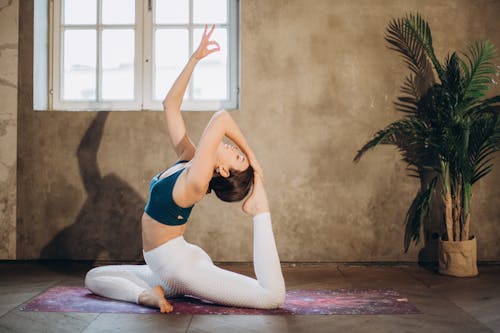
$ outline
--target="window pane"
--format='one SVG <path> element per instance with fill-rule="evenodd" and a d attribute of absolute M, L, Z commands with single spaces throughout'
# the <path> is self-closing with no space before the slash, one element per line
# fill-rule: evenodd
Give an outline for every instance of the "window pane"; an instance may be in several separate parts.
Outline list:
<path fill-rule="evenodd" d="M 130 29 L 104 29 L 102 33 L 102 98 L 106 100 L 134 100 L 134 73 L 135 43 L 134 30 Z"/>
<path fill-rule="evenodd" d="M 64 12 L 64 16 L 63 20 L 64 24 L 96 24 L 96 17 L 97 9 L 96 0 L 64 0 L 63 3 Z"/>
<path fill-rule="evenodd" d="M 135 20 L 135 0 L 102 0 L 102 24 L 134 24 Z"/>
<path fill-rule="evenodd" d="M 189 0 L 155 0 L 155 23 L 160 24 L 180 24 L 189 22 Z"/>
<path fill-rule="evenodd" d="M 62 98 L 66 100 L 95 100 L 96 96 L 96 30 L 65 30 L 63 40 L 64 45 L 63 60 L 63 73 Z"/>
<path fill-rule="evenodd" d="M 227 23 L 227 0 L 193 0 L 193 21 L 195 24 L 216 23 Z"/>
<path fill-rule="evenodd" d="M 189 49 L 188 46 L 188 33 L 187 29 L 158 29 L 155 33 L 154 73 L 155 71 L 154 86 L 154 99 L 156 100 L 163 99 L 179 74 L 187 61 Z"/>
<path fill-rule="evenodd" d="M 220 52 L 216 52 L 209 55 L 200 62 L 198 64 L 193 76 L 193 98 L 199 100 L 224 100 L 228 98 L 227 93 L 227 54 L 228 50 L 227 43 L 227 29 L 216 28 L 212 35 L 212 39 L 218 42 L 221 48 Z M 195 29 L 193 39 L 196 44 L 192 49 L 196 49 L 203 33 L 203 29 Z"/>

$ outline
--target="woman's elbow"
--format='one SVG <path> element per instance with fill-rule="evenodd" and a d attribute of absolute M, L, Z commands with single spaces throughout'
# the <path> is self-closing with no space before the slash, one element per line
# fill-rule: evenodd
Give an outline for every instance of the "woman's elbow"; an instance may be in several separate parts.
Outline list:
<path fill-rule="evenodd" d="M 214 117 L 221 116 L 226 116 L 230 114 L 226 111 L 228 110 L 222 109 L 220 110 L 219 110 L 214 113 Z"/>
<path fill-rule="evenodd" d="M 227 111 L 223 109 L 223 110 L 216 111 L 212 117 L 212 119 L 216 120 L 217 119 L 221 119 L 223 120 L 231 117 L 228 111 Z"/>
<path fill-rule="evenodd" d="M 173 109 L 172 103 L 167 99 L 169 98 L 165 98 L 162 103 L 162 104 L 164 111 L 168 112 L 171 109 Z"/>

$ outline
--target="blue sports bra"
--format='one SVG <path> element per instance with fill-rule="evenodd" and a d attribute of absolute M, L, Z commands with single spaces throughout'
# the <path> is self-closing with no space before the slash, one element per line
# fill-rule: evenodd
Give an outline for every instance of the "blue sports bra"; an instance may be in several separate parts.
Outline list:
<path fill-rule="evenodd" d="M 175 202 L 173 198 L 173 188 L 179 176 L 184 169 L 183 167 L 181 169 L 164 178 L 159 178 L 166 170 L 159 173 L 151 180 L 149 193 L 149 197 L 144 210 L 150 217 L 163 224 L 173 226 L 182 225 L 186 223 L 194 205 L 190 207 L 186 208 L 179 207 Z M 181 163 L 188 162 L 183 160 L 173 164 L 175 165 Z"/>

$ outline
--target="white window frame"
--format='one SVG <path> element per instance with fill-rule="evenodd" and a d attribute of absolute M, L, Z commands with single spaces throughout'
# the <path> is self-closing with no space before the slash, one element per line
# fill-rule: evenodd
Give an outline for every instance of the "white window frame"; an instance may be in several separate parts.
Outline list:
<path fill-rule="evenodd" d="M 61 99 L 62 88 L 61 83 L 63 42 L 62 33 L 65 27 L 61 25 L 62 11 L 62 0 L 51 0 L 49 4 L 49 34 L 48 109 L 59 111 L 123 111 L 162 110 L 161 101 L 153 100 L 153 70 L 154 66 L 153 23 L 154 0 L 135 0 L 136 9 L 135 38 L 135 100 L 127 101 L 66 101 Z M 239 25 L 239 0 L 228 0 L 228 24 L 216 24 L 216 28 L 224 26 L 228 31 L 228 41 L 227 100 L 218 101 L 210 100 L 189 100 L 192 95 L 192 82 L 187 89 L 188 99 L 184 100 L 181 106 L 181 110 L 188 111 L 210 111 L 222 109 L 239 109 L 239 41 L 238 37 Z M 102 28 L 122 28 L 127 27 L 131 25 L 104 25 L 100 23 L 100 1 L 97 1 L 97 10 L 98 20 L 96 25 L 68 25 L 69 30 L 97 26 L 97 79 L 96 95 L 99 100 L 102 73 L 99 67 L 101 62 L 101 52 L 99 48 Z M 189 23 L 185 25 L 160 25 L 172 28 L 180 27 L 189 28 L 189 55 L 193 52 L 192 48 L 197 46 L 192 44 L 193 28 L 203 28 L 204 24 L 192 24 L 193 10 L 193 0 L 189 0 Z M 165 95 L 168 91 L 169 87 L 165 87 Z M 35 86 L 40 84 L 34 81 Z"/>

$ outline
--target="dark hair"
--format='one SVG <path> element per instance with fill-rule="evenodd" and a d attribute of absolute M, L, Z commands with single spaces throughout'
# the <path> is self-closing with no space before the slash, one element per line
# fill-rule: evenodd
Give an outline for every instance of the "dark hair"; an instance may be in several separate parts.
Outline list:
<path fill-rule="evenodd" d="M 253 168 L 250 165 L 245 171 L 239 171 L 230 169 L 228 178 L 223 177 L 219 174 L 214 174 L 209 184 L 209 193 L 213 190 L 218 198 L 222 200 L 222 201 L 231 202 L 241 201 L 249 192 L 253 184 L 254 172 Z"/>

